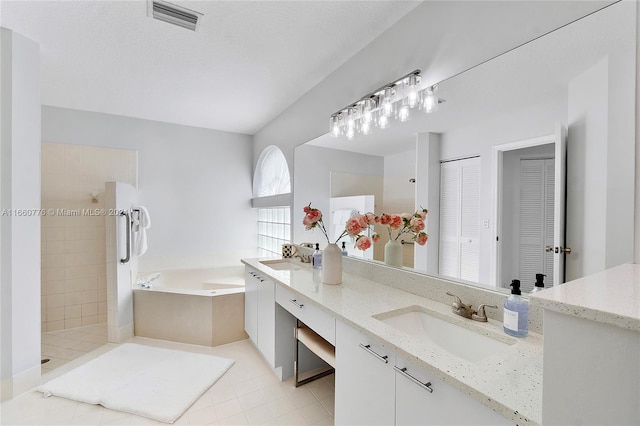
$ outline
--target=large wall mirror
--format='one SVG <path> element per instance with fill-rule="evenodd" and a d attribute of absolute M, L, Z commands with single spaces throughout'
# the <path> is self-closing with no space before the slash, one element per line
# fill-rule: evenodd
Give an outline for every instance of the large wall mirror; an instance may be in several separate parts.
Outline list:
<path fill-rule="evenodd" d="M 302 208 L 309 203 L 329 213 L 335 200 L 371 196 L 375 214 L 412 212 L 421 205 L 429 209 L 427 228 L 430 240 L 423 246 L 404 244 L 403 267 L 489 288 L 504 289 L 513 278 L 521 279 L 524 289 L 531 289 L 537 272 L 547 275 L 547 285 L 559 284 L 633 260 L 635 146 L 636 2 L 619 2 L 438 84 L 437 96 L 443 100 L 438 110 L 429 114 L 416 110 L 407 122 L 394 121 L 390 128 L 356 136 L 353 140 L 325 135 L 295 148 L 293 241 L 323 241 L 302 227 Z M 383 261 L 382 242 L 370 254 L 371 261 Z M 350 206 L 340 203 L 339 214 L 345 215 Z"/>

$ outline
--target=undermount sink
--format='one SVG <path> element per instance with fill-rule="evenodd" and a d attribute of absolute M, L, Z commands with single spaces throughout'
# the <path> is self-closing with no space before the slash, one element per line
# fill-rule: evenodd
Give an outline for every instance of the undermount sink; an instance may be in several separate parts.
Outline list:
<path fill-rule="evenodd" d="M 474 331 L 443 319 L 444 315 L 419 306 L 412 306 L 375 315 L 374 318 L 410 335 L 425 340 L 458 357 L 470 362 L 477 362 L 493 354 L 498 353 L 506 349 L 516 342 L 512 339 L 490 330 Z"/>
<path fill-rule="evenodd" d="M 282 270 L 286 271 L 299 270 L 303 268 L 300 262 L 293 261 L 289 259 L 273 259 L 275 260 L 259 261 L 264 265 L 272 269 L 282 271 Z"/>

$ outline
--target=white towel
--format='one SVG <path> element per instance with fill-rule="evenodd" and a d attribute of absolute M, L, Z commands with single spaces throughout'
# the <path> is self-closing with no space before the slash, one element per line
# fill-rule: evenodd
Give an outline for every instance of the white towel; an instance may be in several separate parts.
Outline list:
<path fill-rule="evenodd" d="M 148 247 L 147 242 L 146 230 L 150 228 L 151 224 L 150 217 L 147 209 L 143 206 L 136 207 L 139 211 L 137 220 L 134 219 L 133 229 L 134 231 L 134 253 L 138 256 L 142 256 L 146 252 Z"/>

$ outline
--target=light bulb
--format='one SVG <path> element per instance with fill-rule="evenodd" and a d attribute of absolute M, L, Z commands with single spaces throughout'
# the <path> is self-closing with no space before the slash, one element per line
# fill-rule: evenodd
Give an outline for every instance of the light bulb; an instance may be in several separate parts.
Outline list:
<path fill-rule="evenodd" d="M 434 112 L 438 110 L 438 99 L 435 95 L 435 91 L 437 90 L 437 86 L 434 85 L 425 89 L 425 94 L 423 104 L 424 109 L 428 113 Z"/>
<path fill-rule="evenodd" d="M 409 120 L 410 116 L 409 104 L 407 98 L 403 99 L 402 104 L 398 112 L 398 118 L 401 122 L 405 122 Z"/>
<path fill-rule="evenodd" d="M 331 134 L 333 137 L 337 137 L 340 135 L 341 131 L 340 127 L 339 122 L 341 118 L 339 114 L 335 115 L 333 115 L 330 120 L 330 128 Z"/>
<path fill-rule="evenodd" d="M 392 100 L 393 90 L 390 86 L 384 89 L 384 91 L 382 105 L 381 112 L 382 110 L 382 115 L 386 116 L 387 117 L 391 117 L 391 116 L 393 112 L 393 107 Z"/>
<path fill-rule="evenodd" d="M 361 123 L 361 127 L 360 130 L 362 134 L 367 135 L 370 133 L 371 122 L 369 121 L 364 121 Z"/>
<path fill-rule="evenodd" d="M 346 132 L 346 136 L 348 140 L 352 140 L 354 138 L 355 134 L 355 127 L 348 127 Z"/>
<path fill-rule="evenodd" d="M 355 129 L 355 127 L 356 109 L 353 107 L 349 107 L 347 111 L 347 128 L 351 128 Z"/>
<path fill-rule="evenodd" d="M 370 124 L 373 120 L 373 109 L 375 105 L 373 99 L 366 99 L 363 104 L 362 111 L 362 116 L 361 120 L 363 124 L 365 123 Z"/>
<path fill-rule="evenodd" d="M 386 129 L 388 126 L 389 128 L 389 118 L 385 115 L 380 115 L 379 119 L 378 120 L 378 124 L 381 129 Z"/>
<path fill-rule="evenodd" d="M 417 77 L 415 74 L 408 77 L 405 84 L 408 92 L 407 96 L 408 104 L 409 108 L 414 108 L 419 105 L 419 94 L 417 88 Z"/>
<path fill-rule="evenodd" d="M 407 122 L 410 116 L 409 110 L 409 106 L 407 105 L 402 105 L 399 111 L 398 116 L 401 122 Z"/>

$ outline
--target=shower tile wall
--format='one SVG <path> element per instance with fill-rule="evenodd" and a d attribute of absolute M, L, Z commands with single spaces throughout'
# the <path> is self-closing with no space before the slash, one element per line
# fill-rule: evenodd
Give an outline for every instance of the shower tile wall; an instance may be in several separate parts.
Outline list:
<path fill-rule="evenodd" d="M 137 187 L 137 153 L 133 151 L 53 143 L 43 143 L 41 164 L 42 170 L 42 208 L 48 213 L 42 219 L 42 331 L 51 331 L 107 322 L 107 307 L 105 225 L 104 205 L 101 194 L 104 190 L 104 183 L 110 181 L 126 182 Z M 91 193 L 100 195 L 93 198 Z"/>

